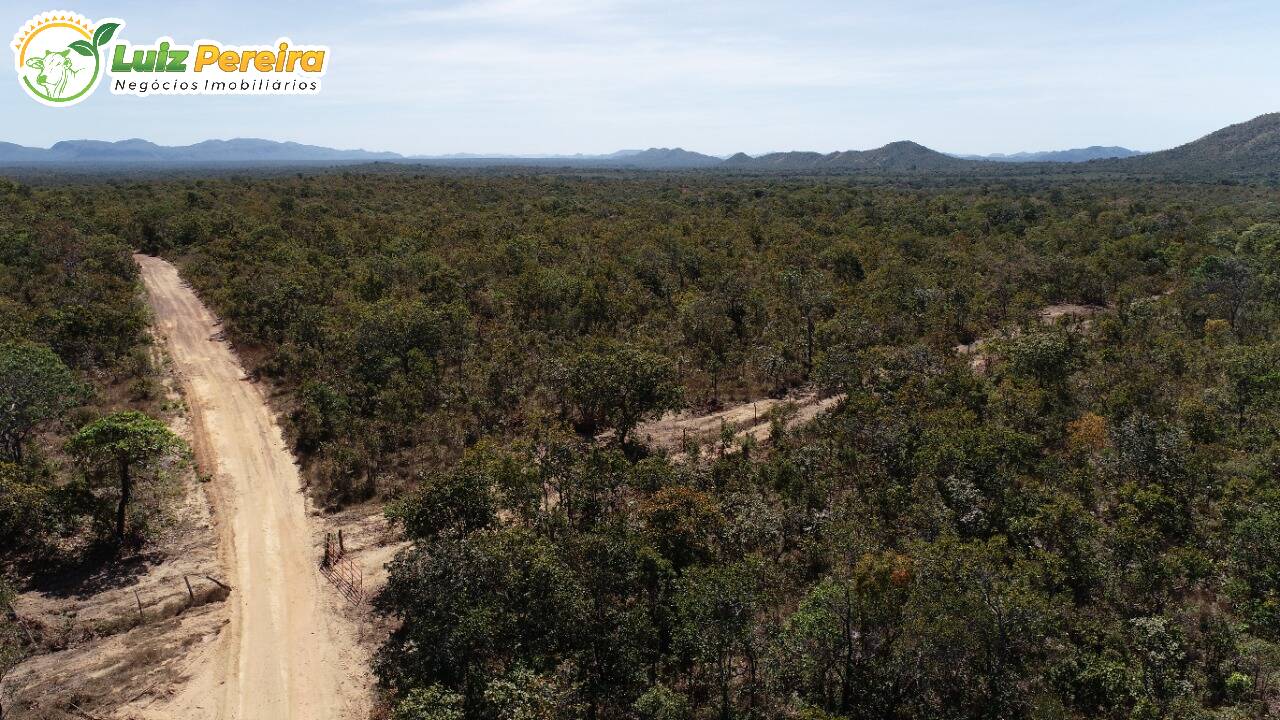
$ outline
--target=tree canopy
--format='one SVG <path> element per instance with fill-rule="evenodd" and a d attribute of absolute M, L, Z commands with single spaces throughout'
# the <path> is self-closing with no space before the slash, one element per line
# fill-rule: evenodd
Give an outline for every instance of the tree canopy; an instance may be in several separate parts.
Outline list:
<path fill-rule="evenodd" d="M 186 451 L 186 444 L 161 422 L 141 412 L 129 410 L 117 412 L 89 423 L 72 436 L 67 445 L 68 451 L 95 470 L 117 473 L 119 496 L 115 525 L 117 541 L 125 538 L 127 512 L 137 472 L 154 466 L 160 462 L 178 457 Z"/>
<path fill-rule="evenodd" d="M 47 422 L 60 418 L 65 411 L 77 404 L 81 387 L 73 373 L 50 348 L 29 342 L 0 343 L 0 445 L 6 461 L 19 464 L 23 462 L 24 448 L 31 433 Z"/>
<path fill-rule="evenodd" d="M 1280 704 L 1280 571 L 1277 567 L 1280 235 L 1274 179 L 1219 183 L 1023 173 L 1011 178 L 758 176 L 692 173 L 458 173 L 399 166 L 43 187 L 0 186 L 0 339 L 46 346 L 74 373 L 96 380 L 128 362 L 142 326 L 128 247 L 166 254 L 215 311 L 256 376 L 269 383 L 313 494 L 326 507 L 381 500 L 408 539 L 374 605 L 393 628 L 374 664 L 392 718 L 976 718 L 1261 718 Z M 826 411 L 742 452 L 702 453 L 647 447 L 643 423 L 677 407 L 697 415 L 741 401 L 827 396 Z M 174 448 L 155 426 L 137 418 L 104 423 L 70 445 L 94 479 L 126 477 Z M 0 463 L 0 524 L 32 525 L 68 506 L 75 473 Z M 87 413 L 63 410 L 41 421 L 37 441 L 48 456 Z"/>

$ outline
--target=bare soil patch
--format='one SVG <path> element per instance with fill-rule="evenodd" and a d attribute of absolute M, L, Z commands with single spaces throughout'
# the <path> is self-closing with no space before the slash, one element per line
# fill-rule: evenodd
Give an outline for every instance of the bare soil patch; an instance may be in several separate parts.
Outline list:
<path fill-rule="evenodd" d="M 736 447 L 740 441 L 748 439 L 757 442 L 766 441 L 771 435 L 775 417 L 789 430 L 811 421 L 821 414 L 833 408 L 844 396 L 840 395 L 823 398 L 810 389 L 779 398 L 766 398 L 737 404 L 715 412 L 705 413 L 689 410 L 666 414 L 662 418 L 638 425 L 634 436 L 652 448 L 665 450 L 682 457 L 688 448 L 695 445 L 705 450 L 718 444 L 726 437 L 731 437 L 730 445 Z"/>

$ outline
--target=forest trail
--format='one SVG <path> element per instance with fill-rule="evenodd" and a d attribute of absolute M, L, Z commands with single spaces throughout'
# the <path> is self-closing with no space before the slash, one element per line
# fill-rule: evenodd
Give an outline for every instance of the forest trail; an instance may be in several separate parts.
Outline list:
<path fill-rule="evenodd" d="M 662 417 L 637 425 L 634 436 L 644 439 L 650 446 L 676 453 L 675 457 L 683 457 L 682 449 L 689 438 L 703 444 L 703 453 L 709 451 L 705 445 L 718 443 L 722 428 L 729 428 L 735 443 L 749 438 L 757 442 L 766 442 L 772 430 L 771 415 L 789 408 L 791 413 L 784 415 L 784 427 L 790 430 L 812 421 L 818 416 L 834 408 L 845 396 L 841 394 L 823 398 L 810 389 L 779 398 L 764 398 L 735 405 L 717 411 L 701 413 L 689 410 L 668 413 Z M 1052 304 L 1039 309 L 1037 316 L 1042 324 L 1049 325 L 1064 321 L 1080 329 L 1088 328 L 1095 316 L 1107 310 L 1107 306 L 1076 304 Z M 958 355 L 969 356 L 972 367 L 979 372 L 984 371 L 989 359 L 982 349 L 994 340 L 1016 336 L 1016 332 L 1000 331 L 953 348 Z"/>
<path fill-rule="evenodd" d="M 688 410 L 669 413 L 658 419 L 640 424 L 635 431 L 635 436 L 642 439 L 651 446 L 677 453 L 676 457 L 681 457 L 686 439 L 698 440 L 705 452 L 720 439 L 722 428 L 729 427 L 735 442 L 749 438 L 761 443 L 768 439 L 772 430 L 771 416 L 775 413 L 790 409 L 784 416 L 784 427 L 793 429 L 813 420 L 819 415 L 831 409 L 844 398 L 844 394 L 823 398 L 815 392 L 807 390 L 781 398 L 764 398 L 743 403 L 709 413 L 700 413 Z"/>
<path fill-rule="evenodd" d="M 156 328 L 165 340 L 182 383 L 193 422 L 196 456 L 202 470 L 213 476 L 211 487 L 231 592 L 229 624 L 204 657 L 194 658 L 190 678 L 170 696 L 146 708 L 145 718 L 208 718 L 222 720 L 327 720 L 366 715 L 363 660 L 350 631 L 341 621 L 317 567 L 318 559 L 297 467 L 259 388 L 247 380 L 235 354 L 219 336 L 218 321 L 180 278 L 174 266 L 158 258 L 135 254 L 154 314 Z"/>

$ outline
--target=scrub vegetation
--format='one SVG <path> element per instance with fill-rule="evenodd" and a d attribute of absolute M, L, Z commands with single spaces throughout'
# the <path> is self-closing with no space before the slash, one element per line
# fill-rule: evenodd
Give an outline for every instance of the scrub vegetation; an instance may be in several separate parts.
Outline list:
<path fill-rule="evenodd" d="M 374 607 L 397 627 L 375 658 L 389 716 L 401 720 L 460 718 L 1117 718 L 1248 718 L 1275 710 L 1280 676 L 1280 207 L 1267 184 L 1062 177 L 919 179 L 745 177 L 711 174 L 466 174 L 375 170 L 0 188 L 0 366 L 31 407 L 0 419 L 0 543 L 95 530 L 106 541 L 139 525 L 114 523 L 120 484 L 106 430 L 134 431 L 149 460 L 174 448 L 141 417 L 83 417 L 84 394 L 132 372 L 145 325 L 128 248 L 169 257 L 224 321 L 223 330 L 257 378 L 269 384 L 314 498 L 331 508 L 377 499 L 412 543 L 396 557 Z M 676 454 L 648 446 L 643 423 L 674 409 L 707 411 L 748 399 L 815 391 L 840 400 L 807 425 L 777 423 L 770 439 Z M 1040 312 L 1061 305 L 1090 307 L 1088 318 Z"/>

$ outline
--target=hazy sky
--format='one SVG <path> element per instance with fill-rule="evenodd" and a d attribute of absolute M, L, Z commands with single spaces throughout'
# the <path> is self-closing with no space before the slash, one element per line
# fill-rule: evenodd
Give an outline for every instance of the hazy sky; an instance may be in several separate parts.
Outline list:
<path fill-rule="evenodd" d="M 949 152 L 1006 152 L 1115 144 L 1148 151 L 1182 144 L 1216 128 L 1280 108 L 1280 3 L 1274 1 L 948 1 L 844 2 L 722 0 L 539 0 L 279 2 L 260 1 L 36 3 L 8 0 L 0 5 L 0 32 L 5 40 L 32 14 L 65 7 L 94 19 L 115 15 L 128 23 L 121 37 L 143 43 L 165 34 L 187 43 L 207 37 L 229 44 L 268 44 L 280 36 L 332 47 L 323 93 L 314 97 L 116 97 L 104 87 L 77 107 L 50 109 L 23 96 L 12 73 L 12 51 L 6 52 L 9 78 L 0 82 L 0 140 L 43 146 L 67 138 L 119 139 L 141 137 L 171 145 L 211 138 L 256 137 L 412 153 L 483 152 L 521 153 L 596 152 L 676 145 L 709 153 L 863 149 L 906 138 Z"/>

